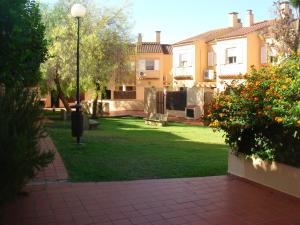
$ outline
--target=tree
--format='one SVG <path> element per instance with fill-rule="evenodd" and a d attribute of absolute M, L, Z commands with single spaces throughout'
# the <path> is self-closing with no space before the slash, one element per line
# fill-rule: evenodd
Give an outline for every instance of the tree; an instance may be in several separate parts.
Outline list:
<path fill-rule="evenodd" d="M 45 32 L 45 28 L 42 22 L 38 4 L 33 0 L 17 0 L 13 1 L 5 0 L 0 1 L 0 50 L 1 48 L 0 57 L 0 83 L 4 83 L 7 89 L 17 85 L 36 86 L 41 77 L 40 70 L 39 71 L 40 64 L 45 60 L 47 52 L 47 43 L 44 37 Z"/>
<path fill-rule="evenodd" d="M 299 43 L 299 33 L 295 25 L 295 21 L 291 14 L 288 12 L 283 11 L 281 8 L 281 1 L 274 2 L 277 18 L 275 19 L 273 24 L 269 29 L 263 36 L 267 39 L 270 38 L 272 41 L 271 47 L 275 48 L 280 55 L 292 54 L 297 52 L 298 47 Z"/>
<path fill-rule="evenodd" d="M 126 48 L 130 39 L 128 34 L 129 29 L 127 20 L 122 7 L 118 9 L 105 8 L 101 11 L 97 10 L 92 1 L 85 0 L 80 2 L 87 7 L 88 14 L 81 21 L 81 31 L 80 81 L 80 87 L 83 92 L 89 89 L 95 90 L 95 99 L 97 103 L 99 92 L 102 91 L 109 81 L 113 71 L 121 67 L 127 59 Z M 44 19 L 47 26 L 47 35 L 50 43 L 49 48 L 49 59 L 43 66 L 45 77 L 51 87 L 55 86 L 60 98 L 64 104 L 65 108 L 70 112 L 70 108 L 64 96 L 70 96 L 74 93 L 75 89 L 76 60 L 75 56 L 76 50 L 76 35 L 77 25 L 74 19 L 70 15 L 69 11 L 74 1 L 72 0 L 61 0 L 51 9 L 44 7 Z M 122 56 L 117 59 L 116 55 Z M 121 47 L 116 50 L 116 46 Z"/>
<path fill-rule="evenodd" d="M 298 18 L 297 25 L 298 37 L 298 41 L 299 43 L 300 35 L 300 0 L 290 0 L 291 5 L 297 9 Z"/>
<path fill-rule="evenodd" d="M 41 119 L 41 112 L 37 92 L 32 86 L 36 86 L 40 78 L 40 63 L 44 61 L 47 53 L 46 45 L 46 41 L 44 37 L 45 32 L 45 28 L 41 21 L 41 17 L 38 4 L 31 0 L 2 0 L 0 3 L 0 50 L 0 125 L 0 177 L 1 181 L 0 190 L 0 204 L 10 199 L 18 194 L 29 180 L 33 178 L 38 171 L 52 161 L 54 156 L 52 152 L 47 152 L 41 151 L 38 141 L 44 134 Z"/>

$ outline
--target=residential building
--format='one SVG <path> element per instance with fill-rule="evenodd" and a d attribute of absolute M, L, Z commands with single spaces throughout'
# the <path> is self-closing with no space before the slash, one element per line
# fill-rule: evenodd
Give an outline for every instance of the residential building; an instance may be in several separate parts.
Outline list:
<path fill-rule="evenodd" d="M 160 39 L 161 32 L 156 30 L 156 42 L 143 42 L 141 33 L 138 36 L 138 40 L 136 44 L 136 54 L 132 57 L 133 61 L 131 62 L 135 65 L 136 75 L 136 93 L 137 91 L 136 99 L 139 100 L 144 101 L 144 89 L 148 87 L 154 87 L 161 88 L 168 87 L 172 81 L 172 46 L 168 44 L 161 44 Z"/>
<path fill-rule="evenodd" d="M 209 31 L 173 44 L 173 84 L 175 91 L 183 87 L 191 87 L 195 86 L 202 87 L 215 87 L 219 90 L 224 90 L 225 84 L 237 80 L 243 80 L 244 76 L 248 73 L 253 66 L 258 69 L 263 65 L 267 63 L 272 63 L 276 57 L 276 50 L 271 47 L 272 40 L 266 37 L 269 28 L 276 20 L 268 20 L 255 22 L 252 10 L 248 10 L 245 17 L 244 24 L 242 24 L 237 12 L 233 12 L 229 13 L 229 24 L 227 27 Z M 291 9 L 288 2 L 282 2 L 280 6 L 282 12 L 292 14 Z"/>

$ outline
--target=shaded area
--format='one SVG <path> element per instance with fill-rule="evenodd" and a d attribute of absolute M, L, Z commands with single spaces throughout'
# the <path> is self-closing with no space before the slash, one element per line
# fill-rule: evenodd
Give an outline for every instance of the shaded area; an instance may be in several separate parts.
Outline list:
<path fill-rule="evenodd" d="M 171 123 L 169 127 L 158 128 L 145 125 L 143 119 L 131 118 L 101 118 L 99 128 L 93 131 L 86 131 L 82 139 L 83 145 L 77 146 L 71 136 L 70 126 L 70 122 L 58 121 L 47 125 L 47 129 L 58 149 L 61 155 L 72 181 L 95 181 L 128 180 L 158 178 L 193 177 L 200 176 L 226 175 L 227 170 L 227 148 L 220 134 L 213 132 L 210 128 L 197 126 L 192 126 L 175 123 Z"/>
<path fill-rule="evenodd" d="M 66 183 L 28 186 L 27 190 L 31 192 L 29 197 L 23 197 L 1 209 L 3 216 L 0 220 L 0 224 L 11 225 L 60 225 L 64 224 L 87 225 L 170 225 L 251 225 L 299 225 L 300 217 L 300 200 L 293 199 L 279 193 L 226 176 L 180 179 L 134 181 L 126 182 L 73 183 Z"/>

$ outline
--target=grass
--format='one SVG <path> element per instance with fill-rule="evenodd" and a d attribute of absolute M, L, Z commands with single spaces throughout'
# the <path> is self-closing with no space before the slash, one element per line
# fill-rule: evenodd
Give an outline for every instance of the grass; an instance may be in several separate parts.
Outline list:
<path fill-rule="evenodd" d="M 72 181 L 101 181 L 124 180 L 149 179 L 158 178 L 171 178 L 205 176 L 221 175 L 226 174 L 227 168 L 227 148 L 220 133 L 214 133 L 210 128 L 197 126 L 192 126 L 176 123 L 172 123 L 168 126 L 159 128 L 145 125 L 142 119 L 132 118 L 102 118 L 98 120 L 100 124 L 97 130 L 89 131 L 85 131 L 82 140 L 83 144 L 79 145 L 75 144 L 75 140 L 71 136 L 70 121 L 61 121 L 57 120 L 47 125 L 48 132 L 54 141 L 60 153 L 68 171 Z"/>

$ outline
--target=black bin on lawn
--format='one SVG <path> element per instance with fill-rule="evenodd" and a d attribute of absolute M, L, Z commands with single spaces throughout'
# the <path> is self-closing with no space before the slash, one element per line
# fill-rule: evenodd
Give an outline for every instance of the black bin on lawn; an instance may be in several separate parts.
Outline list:
<path fill-rule="evenodd" d="M 72 136 L 75 137 L 79 137 L 77 136 L 81 137 L 83 133 L 83 116 L 81 111 L 77 112 L 78 111 L 73 111 L 71 114 L 71 122 Z"/>

